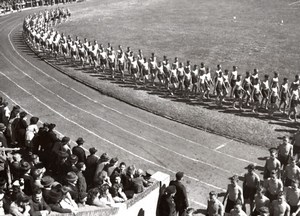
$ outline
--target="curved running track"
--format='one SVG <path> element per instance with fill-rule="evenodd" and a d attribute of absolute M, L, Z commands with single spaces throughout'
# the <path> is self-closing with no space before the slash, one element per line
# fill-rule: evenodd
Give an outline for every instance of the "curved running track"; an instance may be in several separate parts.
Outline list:
<path fill-rule="evenodd" d="M 107 151 L 110 156 L 118 156 L 120 161 L 124 161 L 128 164 L 135 164 L 143 169 L 151 169 L 169 173 L 173 179 L 175 172 L 182 170 L 187 174 L 184 182 L 187 187 L 191 206 L 197 209 L 205 207 L 207 195 L 210 190 L 214 190 L 220 192 L 226 188 L 229 176 L 236 174 L 240 175 L 245 172 L 245 166 L 252 162 L 261 166 L 265 163 L 261 159 L 269 154 L 266 150 L 258 147 L 250 146 L 180 124 L 144 111 L 104 95 L 73 80 L 57 71 L 36 57 L 22 41 L 22 21 L 26 15 L 38 9 L 35 9 L 0 17 L 0 94 L 5 96 L 11 104 L 19 104 L 22 108 L 39 117 L 43 121 L 56 123 L 59 135 L 65 134 L 74 140 L 81 135 L 86 140 L 85 147 L 95 146 L 100 154 Z"/>

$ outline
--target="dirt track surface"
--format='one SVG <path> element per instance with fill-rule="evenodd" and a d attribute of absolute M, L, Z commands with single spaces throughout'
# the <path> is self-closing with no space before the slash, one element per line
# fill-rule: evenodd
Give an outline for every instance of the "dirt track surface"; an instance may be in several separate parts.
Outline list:
<path fill-rule="evenodd" d="M 42 121 L 55 123 L 58 132 L 68 136 L 74 141 L 80 136 L 86 140 L 85 147 L 88 148 L 93 146 L 98 149 L 98 154 L 106 152 L 111 156 L 118 156 L 120 161 L 125 161 L 128 165 L 133 164 L 145 170 L 151 169 L 169 173 L 173 179 L 175 172 L 180 170 L 186 173 L 184 183 L 187 188 L 191 207 L 198 209 L 204 209 L 209 191 L 214 190 L 221 193 L 227 187 L 228 177 L 234 174 L 241 174 L 245 172 L 245 167 L 250 163 L 256 163 L 260 171 L 264 163 L 263 158 L 269 154 L 265 149 L 236 142 L 229 139 L 192 128 L 155 115 L 131 106 L 112 98 L 102 95 L 98 92 L 83 85 L 64 75 L 36 57 L 24 43 L 22 39 L 21 24 L 25 15 L 34 12 L 30 10 L 0 18 L 1 39 L 0 52 L 0 94 L 5 96 L 11 105 L 20 104 L 22 108 L 39 117 Z"/>

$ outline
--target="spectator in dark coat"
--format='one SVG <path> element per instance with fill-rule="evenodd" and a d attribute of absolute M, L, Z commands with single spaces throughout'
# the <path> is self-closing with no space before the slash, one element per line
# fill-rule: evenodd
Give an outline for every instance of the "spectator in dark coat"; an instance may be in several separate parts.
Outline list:
<path fill-rule="evenodd" d="M 77 203 L 79 200 L 79 191 L 77 183 L 78 179 L 78 177 L 75 172 L 68 172 L 65 178 L 66 183 L 65 186 L 67 186 L 69 188 L 69 192 L 73 200 Z"/>
<path fill-rule="evenodd" d="M 21 171 L 24 173 L 22 177 L 24 180 L 24 193 L 29 196 L 33 195 L 32 194 L 33 185 L 34 181 L 33 177 L 30 175 L 31 169 L 30 164 L 28 162 L 24 161 L 22 161 L 20 167 Z"/>
<path fill-rule="evenodd" d="M 121 180 L 121 182 L 124 182 L 124 179 L 126 175 L 126 164 L 125 162 L 121 162 L 119 166 L 114 170 L 110 177 L 111 178 L 111 182 L 114 182 L 114 180 L 116 176 L 120 176 Z"/>
<path fill-rule="evenodd" d="M 42 176 L 41 183 L 42 184 L 44 188 L 42 190 L 43 197 L 46 202 L 49 203 L 50 195 L 49 195 L 51 188 L 52 184 L 54 183 L 54 179 L 52 177 L 48 176 L 44 176 L 43 178 Z"/>
<path fill-rule="evenodd" d="M 94 177 L 97 166 L 97 163 L 99 159 L 100 158 L 96 155 L 95 154 L 97 151 L 97 149 L 93 147 L 89 149 L 90 154 L 87 158 L 86 165 L 86 171 L 84 173 L 88 187 L 88 188 L 92 188 L 91 187 L 93 183 L 93 177 Z"/>
<path fill-rule="evenodd" d="M 68 158 L 68 154 L 67 153 L 63 151 L 59 151 L 58 154 L 58 158 L 54 161 L 50 167 L 50 169 L 52 172 L 53 176 L 58 182 L 62 182 L 62 181 L 64 177 L 67 173 L 67 166 L 66 162 Z"/>
<path fill-rule="evenodd" d="M 17 123 L 15 128 L 16 136 L 16 140 L 19 146 L 21 147 L 25 147 L 25 139 L 26 129 L 28 126 L 27 121 L 26 123 L 26 119 L 27 113 L 23 111 L 20 114 L 20 118 Z"/>
<path fill-rule="evenodd" d="M 182 172 L 177 172 L 176 175 L 176 180 L 170 182 L 170 185 L 174 185 L 176 187 L 176 191 L 177 191 L 174 197 L 174 199 L 176 206 L 176 210 L 179 214 L 179 216 L 184 216 L 189 205 L 185 186 L 182 184 L 183 176 L 184 178 L 184 173 Z"/>
<path fill-rule="evenodd" d="M 72 213 L 72 210 L 68 209 L 62 208 L 60 204 L 61 200 L 64 198 L 64 194 L 61 189 L 63 187 L 59 184 L 51 189 L 49 193 L 48 200 L 47 202 L 53 212 L 54 211 L 61 213 Z"/>
<path fill-rule="evenodd" d="M 15 120 L 15 119 L 19 118 L 20 107 L 17 105 L 15 106 L 14 106 L 10 114 L 9 120 L 8 123 L 6 132 L 8 140 L 9 145 L 13 145 L 12 146 L 15 144 L 15 140 L 13 132 L 12 125 Z"/>
<path fill-rule="evenodd" d="M 42 147 L 45 147 L 43 146 L 46 142 L 46 140 L 45 138 L 48 131 L 48 127 L 49 125 L 48 123 L 44 123 L 42 127 L 39 128 L 38 133 L 37 133 L 32 141 L 33 145 L 33 153 L 38 155 L 41 156 L 41 153 L 45 151 L 44 150 Z"/>
<path fill-rule="evenodd" d="M 7 139 L 4 133 L 6 129 L 6 126 L 2 123 L 0 123 L 0 147 L 8 147 L 7 143 Z"/>
<path fill-rule="evenodd" d="M 11 126 L 10 124 L 11 136 L 11 144 L 14 145 L 16 144 L 16 127 L 20 119 L 20 111 L 19 109 L 17 116 L 15 118 L 11 118 L 10 120 L 11 124 L 10 122 Z M 11 117 L 13 117 L 13 113 L 11 113 Z"/>
<path fill-rule="evenodd" d="M 85 177 L 84 177 L 83 173 L 86 169 L 86 165 L 82 162 L 80 162 L 76 164 L 76 166 L 78 170 L 78 172 L 76 173 L 78 177 L 77 185 L 78 185 L 79 195 L 81 198 L 82 194 L 86 194 L 87 190 L 87 186 Z"/>
<path fill-rule="evenodd" d="M 36 216 L 43 215 L 43 216 L 47 215 L 51 213 L 51 209 L 48 205 L 44 200 L 42 194 L 42 190 L 38 188 L 34 189 L 36 190 L 33 190 L 32 198 L 29 202 L 31 207 L 29 212 L 31 216 Z"/>
<path fill-rule="evenodd" d="M 68 172 L 72 172 L 70 171 L 77 173 L 78 171 L 77 167 L 76 166 L 78 162 L 78 157 L 76 155 L 72 155 L 69 157 L 68 158 L 66 162 L 66 171 Z"/>
<path fill-rule="evenodd" d="M 134 178 L 132 180 L 133 187 L 134 193 L 140 193 L 144 191 L 144 187 L 148 187 L 149 186 L 148 182 L 144 179 L 142 175 L 143 175 L 143 171 L 141 169 L 137 169 L 139 170 L 136 170 Z"/>
<path fill-rule="evenodd" d="M 163 194 L 160 199 L 158 207 L 159 215 L 160 216 L 176 216 L 176 208 L 175 203 L 173 197 L 176 192 L 176 187 L 174 186 L 170 186 L 166 188 Z"/>
<path fill-rule="evenodd" d="M 83 146 L 83 145 L 85 141 L 84 142 L 83 138 L 80 137 L 76 140 L 77 146 L 73 147 L 72 152 L 72 153 L 78 157 L 78 162 L 82 162 L 86 163 L 86 155 L 85 151 L 82 146 Z"/>
<path fill-rule="evenodd" d="M 126 201 L 127 199 L 126 195 L 123 190 L 123 186 L 121 182 L 121 178 L 120 175 L 116 175 L 113 180 L 113 183 L 111 189 L 110 187 L 110 192 L 113 198 L 116 203 L 120 203 Z"/>
<path fill-rule="evenodd" d="M 13 160 L 10 165 L 10 169 L 12 176 L 12 180 L 20 179 L 20 178 L 22 174 L 21 169 L 20 167 L 22 158 L 20 154 L 19 153 L 15 153 L 12 158 L 13 158 Z"/>
<path fill-rule="evenodd" d="M 128 166 L 126 172 L 126 174 L 122 180 L 122 182 L 124 189 L 124 193 L 125 193 L 127 198 L 129 199 L 133 197 L 134 193 L 133 184 L 132 179 L 133 181 L 135 170 L 136 170 L 135 166 Z"/>
<path fill-rule="evenodd" d="M 48 126 L 46 125 L 44 126 L 44 130 L 46 130 L 41 133 L 41 137 L 40 139 L 41 143 L 40 154 L 40 158 L 43 163 L 47 169 L 50 165 L 53 158 L 51 157 L 52 160 L 50 160 L 49 153 L 52 154 L 52 151 L 55 143 L 60 141 L 57 136 L 55 132 L 53 131 L 56 126 L 55 124 L 49 124 Z"/>

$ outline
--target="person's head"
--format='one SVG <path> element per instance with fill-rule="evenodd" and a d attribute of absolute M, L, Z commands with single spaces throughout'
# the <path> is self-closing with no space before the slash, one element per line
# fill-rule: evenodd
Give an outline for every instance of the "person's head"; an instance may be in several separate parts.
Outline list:
<path fill-rule="evenodd" d="M 299 74 L 295 75 L 295 81 L 298 81 L 299 79 L 299 75 L 297 75 Z"/>
<path fill-rule="evenodd" d="M 237 80 L 240 81 L 242 80 L 242 75 L 239 74 L 237 77 Z"/>
<path fill-rule="evenodd" d="M 248 71 L 246 71 L 246 77 L 249 77 L 250 76 L 250 72 Z"/>
<path fill-rule="evenodd" d="M 270 157 L 274 159 L 275 157 L 276 159 L 277 154 L 277 150 L 275 148 L 271 148 L 270 150 L 269 148 L 270 156 Z"/>
<path fill-rule="evenodd" d="M 225 75 L 228 75 L 229 73 L 228 69 L 225 69 L 224 72 Z"/>
<path fill-rule="evenodd" d="M 23 112 L 20 112 L 20 118 L 22 119 L 26 119 L 27 113 L 25 111 L 21 111 Z"/>
<path fill-rule="evenodd" d="M 32 197 L 33 201 L 37 202 L 41 202 L 43 196 L 42 195 L 42 190 L 39 188 L 35 188 L 33 191 Z"/>
<path fill-rule="evenodd" d="M 249 164 L 247 168 L 247 169 L 249 173 L 253 173 L 255 169 L 255 165 L 253 164 Z"/>
<path fill-rule="evenodd" d="M 97 149 L 93 147 L 88 149 L 90 150 L 89 151 L 91 155 L 94 155 L 97 151 Z"/>
<path fill-rule="evenodd" d="M 283 192 L 281 192 L 278 194 L 278 198 L 277 198 L 279 203 L 282 204 L 284 201 L 284 196 Z"/>
<path fill-rule="evenodd" d="M 130 165 L 132 166 L 128 166 L 126 172 L 127 175 L 132 176 L 134 175 L 136 169 L 134 165 Z"/>
<path fill-rule="evenodd" d="M 30 198 L 26 195 L 22 193 L 20 193 L 17 198 L 16 202 L 18 206 L 24 209 L 28 204 L 29 206 L 29 202 Z"/>
<path fill-rule="evenodd" d="M 84 144 L 85 140 L 81 137 L 79 137 L 76 141 L 76 143 L 80 146 Z"/>
<path fill-rule="evenodd" d="M 285 77 L 283 80 L 284 85 L 285 84 L 288 83 L 288 78 Z"/>
<path fill-rule="evenodd" d="M 72 172 L 68 172 L 65 178 L 66 182 L 73 184 L 76 184 L 78 180 L 78 177 L 75 172 L 71 171 Z"/>
<path fill-rule="evenodd" d="M 170 186 L 169 186 L 166 188 L 164 193 L 168 196 L 174 196 L 176 194 L 177 190 L 176 191 L 176 186 L 172 185 Z"/>
<path fill-rule="evenodd" d="M 219 70 L 222 68 L 220 64 L 218 64 L 217 67 L 218 71 Z"/>
<path fill-rule="evenodd" d="M 295 157 L 291 157 L 290 159 L 290 163 L 292 167 L 295 167 L 297 162 L 296 161 Z"/>
<path fill-rule="evenodd" d="M 34 154 L 33 155 L 32 153 L 31 158 L 32 163 L 36 165 L 37 164 L 40 162 L 38 155 Z"/>
<path fill-rule="evenodd" d="M 277 78 L 279 76 L 278 72 L 274 71 L 274 78 Z"/>
<path fill-rule="evenodd" d="M 283 143 L 285 144 L 289 143 L 289 137 L 285 136 L 283 138 Z"/>
<path fill-rule="evenodd" d="M 116 175 L 114 181 L 114 183 L 119 184 L 121 183 L 121 176 L 120 175 Z"/>
<path fill-rule="evenodd" d="M 87 199 L 87 203 L 91 205 L 92 205 L 93 201 L 100 196 L 99 189 L 97 188 L 93 188 L 88 191 Z"/>
<path fill-rule="evenodd" d="M 99 179 L 101 182 L 108 178 L 108 175 L 106 171 L 104 170 L 102 170 L 99 174 Z"/>
<path fill-rule="evenodd" d="M 105 197 L 109 194 L 109 190 L 110 186 L 107 184 L 105 183 L 101 185 L 99 190 L 100 194 L 100 197 Z"/>
<path fill-rule="evenodd" d="M 136 178 L 137 177 L 141 177 L 143 174 L 144 173 L 142 169 L 137 169 L 135 173 Z"/>
<path fill-rule="evenodd" d="M 242 209 L 242 203 L 240 199 L 238 199 L 235 204 L 234 206 L 234 210 L 238 212 L 240 212 Z"/>
<path fill-rule="evenodd" d="M 43 176 L 44 172 L 43 171 L 45 170 L 41 169 L 34 169 L 32 173 L 32 176 L 34 180 L 41 180 Z"/>
<path fill-rule="evenodd" d="M 233 66 L 233 71 L 236 71 L 237 69 L 237 67 L 235 66 Z"/>
<path fill-rule="evenodd" d="M 116 157 L 112 158 L 111 157 L 110 164 L 112 166 L 116 166 L 118 162 L 118 158 Z"/>
<path fill-rule="evenodd" d="M 86 169 L 86 164 L 85 166 L 84 162 L 80 162 L 76 164 L 76 168 L 77 167 L 79 171 L 83 171 L 83 173 Z"/>
<path fill-rule="evenodd" d="M 293 180 L 292 179 L 291 186 L 293 189 L 297 189 L 299 186 L 299 182 L 297 180 Z"/>
<path fill-rule="evenodd" d="M 233 175 L 233 176 L 229 178 L 232 185 L 236 186 L 238 182 L 238 180 L 239 180 L 237 175 Z"/>
<path fill-rule="evenodd" d="M 103 162 L 107 162 L 111 159 L 110 158 L 107 153 L 104 153 L 100 156 L 99 163 Z"/>
<path fill-rule="evenodd" d="M 64 136 L 61 141 L 62 146 L 63 145 L 71 143 L 70 142 L 70 138 L 65 136 Z"/>
<path fill-rule="evenodd" d="M 211 191 L 209 194 L 209 198 L 211 201 L 215 201 L 217 198 L 217 193 L 215 191 Z"/>
<path fill-rule="evenodd" d="M 43 176 L 41 180 L 41 184 L 45 187 L 43 188 L 51 188 L 52 184 L 54 183 L 54 179 L 50 176 L 46 176 L 48 175 L 44 176 Z"/>
<path fill-rule="evenodd" d="M 68 160 L 72 165 L 76 165 L 78 161 L 78 157 L 76 155 L 72 154 L 68 159 Z"/>
<path fill-rule="evenodd" d="M 184 176 L 184 172 L 178 171 L 180 172 L 177 172 L 175 176 L 177 181 L 182 181 Z"/>
<path fill-rule="evenodd" d="M 194 66 L 193 66 L 194 71 L 195 70 L 199 67 L 195 64 Z"/>
<path fill-rule="evenodd" d="M 275 180 L 276 178 L 277 180 L 277 172 L 274 170 L 272 170 L 270 175 L 271 179 Z"/>
<path fill-rule="evenodd" d="M 265 74 L 264 79 L 265 81 L 269 79 L 269 75 L 267 74 Z"/>
<path fill-rule="evenodd" d="M 253 72 L 255 75 L 258 74 L 258 70 L 256 69 L 255 68 Z"/>
<path fill-rule="evenodd" d="M 260 214 L 258 215 L 263 216 L 269 216 L 270 214 L 269 212 L 269 208 L 265 206 L 262 207 L 258 209 L 260 210 L 258 210 Z"/>
<path fill-rule="evenodd" d="M 209 74 L 210 72 L 210 68 L 208 67 L 206 67 L 206 73 Z"/>
<path fill-rule="evenodd" d="M 123 172 L 125 171 L 126 167 L 126 163 L 125 162 L 121 162 L 119 165 L 120 171 Z"/>

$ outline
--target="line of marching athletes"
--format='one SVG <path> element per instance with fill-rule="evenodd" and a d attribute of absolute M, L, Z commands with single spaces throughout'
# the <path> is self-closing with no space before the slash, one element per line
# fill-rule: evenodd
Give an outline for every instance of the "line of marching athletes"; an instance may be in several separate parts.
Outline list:
<path fill-rule="evenodd" d="M 125 51 L 120 44 L 116 52 L 109 42 L 106 48 L 95 40 L 92 42 L 86 38 L 82 41 L 76 36 L 74 40 L 70 35 L 67 36 L 54 30 L 49 28 L 58 22 L 54 20 L 60 20 L 70 15 L 69 9 L 57 9 L 55 15 L 46 10 L 45 12 L 34 16 L 27 17 L 24 22 L 24 31 L 35 47 L 56 57 L 62 56 L 66 62 L 70 58 L 73 65 L 79 60 L 82 67 L 88 66 L 93 68 L 96 71 L 102 72 L 109 70 L 112 78 L 115 79 L 116 73 L 120 73 L 120 79 L 125 83 L 125 71 L 130 75 L 131 79 L 135 84 L 142 83 L 147 87 L 148 85 L 157 86 L 159 89 L 164 88 L 172 95 L 175 93 L 187 98 L 193 96 L 201 100 L 210 98 L 211 94 L 215 95 L 217 105 L 222 106 L 226 98 L 233 98 L 232 108 L 243 110 L 243 107 L 251 107 L 253 113 L 258 113 L 259 108 L 267 110 L 271 117 L 277 110 L 287 115 L 290 120 L 297 121 L 297 107 L 299 100 L 299 88 L 300 80 L 298 75 L 295 76 L 295 80 L 290 84 L 287 78 L 283 78 L 283 83 L 279 84 L 279 74 L 274 71 L 274 77 L 270 80 L 269 75 L 265 75 L 263 80 L 259 80 L 259 71 L 255 68 L 252 74 L 247 71 L 244 78 L 238 72 L 235 65 L 230 73 L 226 68 L 223 72 L 222 65 L 217 65 L 215 73 L 211 75 L 211 69 L 203 63 L 199 65 L 192 65 L 189 60 L 185 64 L 176 57 L 171 64 L 169 60 L 165 55 L 162 61 L 159 61 L 153 52 L 150 58 L 146 58 L 141 49 L 135 54 L 129 46 Z M 48 23 L 52 20 L 52 25 Z M 154 81 L 158 79 L 158 84 Z"/>

